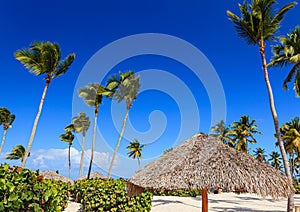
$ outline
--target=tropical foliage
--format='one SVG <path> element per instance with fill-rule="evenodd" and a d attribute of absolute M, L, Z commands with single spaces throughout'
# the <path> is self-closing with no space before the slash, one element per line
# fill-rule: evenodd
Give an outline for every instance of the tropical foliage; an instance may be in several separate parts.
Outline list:
<path fill-rule="evenodd" d="M 74 194 L 76 198 L 77 202 L 82 203 L 84 211 L 126 211 L 131 212 L 140 211 L 151 212 L 152 200 L 152 194 L 149 192 L 144 192 L 137 196 L 131 197 L 127 196 L 125 188 L 126 184 L 126 181 L 121 179 L 113 180 L 115 179 L 92 179 L 90 180 L 76 181 L 74 188 Z"/>
<path fill-rule="evenodd" d="M 37 114 L 35 118 L 31 133 L 25 155 L 22 164 L 23 168 L 24 167 L 31 149 L 32 144 L 35 136 L 36 130 L 41 113 L 45 98 L 50 82 L 55 78 L 57 78 L 65 74 L 69 67 L 73 62 L 76 54 L 69 54 L 65 59 L 61 60 L 61 53 L 59 45 L 57 43 L 43 42 L 34 42 L 29 48 L 17 50 L 15 53 L 15 58 L 23 64 L 29 71 L 31 73 L 37 76 L 41 75 L 45 75 L 45 79 L 46 83 L 40 102 Z"/>
<path fill-rule="evenodd" d="M 16 116 L 10 112 L 7 108 L 0 108 L 0 125 L 4 126 L 3 127 L 3 134 L 0 149 L 0 153 L 1 155 L 2 151 L 5 141 L 7 132 L 8 129 L 12 128 L 12 124 L 14 121 Z"/>
<path fill-rule="evenodd" d="M 280 39 L 280 43 L 274 46 L 273 47 L 273 52 L 274 56 L 273 56 L 269 65 L 274 66 L 278 66 L 282 67 L 283 66 L 292 65 L 292 68 L 285 79 L 283 85 L 283 89 L 288 90 L 287 83 L 291 82 L 294 77 L 294 86 L 293 86 L 297 97 L 299 97 L 300 95 L 300 27 L 298 26 L 293 30 L 285 37 L 286 36 L 281 36 Z"/>
<path fill-rule="evenodd" d="M 6 164 L 0 166 L 0 211 L 34 211 L 38 212 L 47 211 L 62 211 L 67 206 L 67 202 L 69 198 L 70 184 L 64 183 L 59 181 L 55 181 L 43 178 L 43 176 L 40 176 L 38 171 L 34 172 L 28 169 L 23 169 L 19 167 L 10 167 Z"/>
<path fill-rule="evenodd" d="M 142 153 L 143 149 L 145 146 L 144 144 L 140 144 L 140 143 L 137 139 L 133 139 L 133 141 L 129 143 L 129 145 L 125 148 L 129 151 L 127 153 L 129 158 L 136 159 L 137 157 L 138 163 L 139 169 L 140 167 L 140 160 L 142 157 Z"/>
<path fill-rule="evenodd" d="M 295 117 L 297 118 L 294 118 L 289 122 L 284 123 L 281 128 L 281 133 L 284 144 L 286 150 L 289 155 L 290 167 L 291 172 L 294 176 L 295 172 L 294 174 L 295 170 L 298 174 L 300 166 L 300 126 L 299 117 Z"/>

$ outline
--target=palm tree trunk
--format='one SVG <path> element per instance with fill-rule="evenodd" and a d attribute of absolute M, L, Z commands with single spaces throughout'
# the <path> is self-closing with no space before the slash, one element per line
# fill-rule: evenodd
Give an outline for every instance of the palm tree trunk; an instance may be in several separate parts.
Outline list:
<path fill-rule="evenodd" d="M 71 145 L 69 145 L 68 154 L 68 158 L 69 172 L 69 178 L 72 179 L 71 168 L 71 160 L 70 156 L 71 150 L 70 152 Z"/>
<path fill-rule="evenodd" d="M 111 162 L 108 174 L 108 179 L 110 179 L 111 174 L 115 158 L 117 153 L 120 146 L 120 145 L 123 135 L 125 129 L 126 123 L 130 108 L 127 107 L 125 115 L 123 122 L 122 128 L 120 133 L 116 148 L 115 149 Z"/>
<path fill-rule="evenodd" d="M 138 162 L 138 166 L 140 170 L 140 160 L 141 159 L 137 158 Z"/>
<path fill-rule="evenodd" d="M 45 98 L 50 82 L 50 80 L 46 80 L 46 84 L 44 89 L 43 91 L 42 98 L 41 98 L 38 110 L 38 112 L 35 118 L 32 130 L 26 151 L 24 157 L 22 164 L 23 169 L 25 165 L 30 152 L 31 148 L 35 135 L 37 126 L 42 110 L 42 109 L 44 102 Z"/>
<path fill-rule="evenodd" d="M 7 130 L 4 130 L 3 133 L 2 140 L 0 148 L 0 153 L 1 155 L 2 151 L 4 144 L 6 136 Z"/>
<path fill-rule="evenodd" d="M 98 112 L 98 108 L 96 108 L 95 111 L 94 124 L 93 135 L 92 142 L 91 155 L 90 162 L 89 166 L 87 179 L 91 178 L 90 177 L 92 166 L 94 154 L 94 150 L 96 135 L 97 124 Z"/>
<path fill-rule="evenodd" d="M 81 156 L 80 165 L 79 177 L 81 177 L 83 173 L 83 169 L 84 159 L 84 148 L 85 150 L 84 145 L 85 136 L 82 135 L 82 140 L 81 144 L 82 150 Z"/>
<path fill-rule="evenodd" d="M 265 54 L 265 44 L 263 38 L 261 38 L 260 43 L 260 53 L 262 61 L 264 74 L 265 81 L 267 88 L 269 98 L 269 102 L 272 115 L 276 134 L 276 138 L 277 138 L 281 153 L 285 171 L 285 173 L 287 177 L 291 182 L 292 184 L 292 177 L 290 171 L 286 153 L 281 136 L 280 132 L 280 128 L 276 109 L 275 106 L 272 88 L 269 79 Z M 293 212 L 294 204 L 294 194 L 291 194 L 288 198 L 287 212 Z"/>

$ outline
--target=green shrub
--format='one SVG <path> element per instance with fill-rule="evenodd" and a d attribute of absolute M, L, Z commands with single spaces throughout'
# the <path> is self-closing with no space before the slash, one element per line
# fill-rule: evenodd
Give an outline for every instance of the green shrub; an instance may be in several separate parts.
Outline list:
<path fill-rule="evenodd" d="M 125 188 L 126 182 L 125 180 L 119 179 L 116 180 L 112 179 L 108 180 L 104 179 L 94 179 L 88 180 L 76 181 L 74 187 L 74 192 L 76 199 L 76 201 L 82 203 L 85 211 L 109 211 L 113 212 L 120 211 L 133 212 L 140 211 L 138 212 L 146 211 L 144 212 L 151 211 L 152 201 L 152 194 L 149 192 L 144 192 L 140 195 L 132 197 L 127 196 Z"/>
<path fill-rule="evenodd" d="M 190 189 L 192 190 L 185 189 L 181 189 L 179 190 L 173 190 L 175 191 L 169 190 L 158 190 L 152 191 L 153 195 L 162 196 L 172 196 L 189 197 L 195 197 L 201 195 L 201 191 L 196 189 Z"/>
<path fill-rule="evenodd" d="M 39 176 L 39 171 L 33 172 L 28 169 L 23 169 L 20 167 L 14 167 L 12 168 L 5 164 L 0 167 L 0 211 L 62 211 L 67 204 L 69 196 L 69 192 L 70 184 L 64 183 L 59 181 L 55 181 L 43 178 L 43 176 Z"/>

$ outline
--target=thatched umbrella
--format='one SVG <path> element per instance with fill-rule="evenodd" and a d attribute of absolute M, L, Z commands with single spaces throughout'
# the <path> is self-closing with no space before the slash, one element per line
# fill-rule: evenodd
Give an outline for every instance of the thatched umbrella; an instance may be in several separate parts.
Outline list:
<path fill-rule="evenodd" d="M 47 171 L 40 171 L 40 175 L 41 175 L 45 176 L 43 177 L 49 179 L 58 180 L 63 182 L 70 183 L 73 185 L 74 183 L 72 179 L 71 181 L 71 179 L 56 173 L 56 172 L 49 170 L 45 170 Z"/>
<path fill-rule="evenodd" d="M 90 179 L 101 178 L 99 179 L 104 179 L 108 178 L 104 175 L 98 172 L 94 172 L 90 174 Z M 78 180 L 83 180 L 87 179 L 87 175 L 84 176 L 77 179 Z"/>
<path fill-rule="evenodd" d="M 268 164 L 259 161 L 243 153 L 225 145 L 214 137 L 202 133 L 198 133 L 171 151 L 166 153 L 134 174 L 128 181 L 127 186 L 127 191 L 130 196 L 141 193 L 144 189 L 153 190 L 160 190 L 197 189 L 202 190 L 202 211 L 208 211 L 207 190 L 216 190 L 220 188 L 225 189 L 229 192 L 233 192 L 242 193 L 240 192 L 255 193 L 263 197 L 270 196 L 274 198 L 281 197 L 285 197 L 294 192 L 293 185 L 284 174 L 275 169 Z"/>

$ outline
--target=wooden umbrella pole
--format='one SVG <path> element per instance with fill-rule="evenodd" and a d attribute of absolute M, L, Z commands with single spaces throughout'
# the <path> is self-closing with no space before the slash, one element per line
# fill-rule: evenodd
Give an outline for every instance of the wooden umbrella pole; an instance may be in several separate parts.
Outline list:
<path fill-rule="evenodd" d="M 207 189 L 202 189 L 202 212 L 208 212 L 208 194 Z"/>

